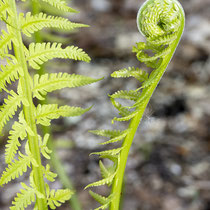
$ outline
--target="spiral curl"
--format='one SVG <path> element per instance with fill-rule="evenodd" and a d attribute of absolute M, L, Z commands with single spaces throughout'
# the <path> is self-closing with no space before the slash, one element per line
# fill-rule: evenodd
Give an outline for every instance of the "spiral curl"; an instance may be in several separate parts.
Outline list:
<path fill-rule="evenodd" d="M 168 35 L 177 32 L 181 23 L 180 8 L 182 8 L 177 0 L 147 0 L 142 6 L 139 10 L 137 18 L 137 22 L 138 28 L 142 35 L 148 38 L 149 37 L 156 37 Z"/>

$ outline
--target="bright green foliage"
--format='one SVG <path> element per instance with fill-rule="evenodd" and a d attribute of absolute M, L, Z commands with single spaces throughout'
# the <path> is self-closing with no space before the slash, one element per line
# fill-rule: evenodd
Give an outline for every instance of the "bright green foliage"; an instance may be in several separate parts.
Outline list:
<path fill-rule="evenodd" d="M 12 129 L 9 133 L 10 134 L 8 140 L 8 144 L 6 144 L 5 157 L 5 162 L 8 164 L 12 162 L 13 158 L 14 158 L 19 146 L 20 146 L 19 137 L 22 141 L 23 140 L 27 137 L 27 132 L 32 134 L 33 136 L 31 128 L 28 126 L 24 118 L 23 113 L 22 111 L 19 116 L 19 122 L 17 122 L 17 121 L 13 124 Z"/>
<path fill-rule="evenodd" d="M 19 113 L 19 118 L 14 122 L 10 131 L 6 145 L 5 154 L 5 161 L 8 165 L 0 177 L 0 184 L 1 186 L 23 175 L 26 171 L 30 169 L 30 187 L 21 182 L 23 188 L 17 194 L 12 203 L 11 209 L 18 210 L 23 210 L 35 202 L 34 209 L 41 210 L 47 210 L 48 206 L 52 209 L 61 206 L 61 204 L 70 199 L 73 192 L 68 189 L 64 190 L 50 190 L 48 185 L 44 182 L 47 180 L 53 182 L 57 175 L 50 171 L 50 165 L 42 165 L 42 157 L 49 159 L 51 151 L 48 147 L 49 133 L 43 137 L 38 134 L 37 128 L 39 124 L 46 126 L 50 126 L 51 120 L 61 117 L 70 117 L 82 115 L 92 107 L 85 109 L 79 107 L 67 106 L 60 106 L 53 104 L 35 105 L 33 98 L 35 97 L 42 100 L 47 93 L 65 88 L 72 88 L 87 85 L 101 80 L 80 75 L 64 73 L 59 73 L 45 74 L 40 76 L 36 73 L 32 79 L 28 70 L 29 66 L 35 69 L 40 69 L 41 65 L 53 58 L 60 58 L 90 62 L 90 57 L 83 50 L 75 46 L 69 46 L 62 48 L 60 43 L 31 43 L 27 49 L 22 40 L 23 35 L 30 36 L 36 32 L 44 28 L 51 28 L 71 30 L 81 27 L 87 27 L 87 25 L 72 22 L 65 18 L 40 13 L 32 16 L 30 12 L 23 14 L 18 12 L 15 0 L 0 0 L 0 20 L 5 22 L 6 26 L 6 30 L 1 30 L 0 37 L 0 60 L 4 59 L 5 64 L 0 66 L 0 91 L 5 91 L 8 96 L 4 99 L 4 103 L 0 108 L 0 133 L 9 120 Z M 42 1 L 63 12 L 78 12 L 69 7 L 64 0 L 35 0 L 37 4 Z M 25 140 L 25 151 L 21 152 L 18 150 L 23 140 Z M 17 89 L 15 90 L 15 86 L 7 87 L 17 80 Z"/>
<path fill-rule="evenodd" d="M 10 84 L 16 80 L 18 80 L 19 76 L 19 75 L 23 75 L 23 71 L 20 65 L 17 61 L 16 59 L 11 60 L 13 61 L 9 60 L 8 59 L 7 64 L 6 66 L 2 65 L 0 67 L 1 68 L 0 75 L 0 90 L 5 89 L 5 87 L 8 85 L 6 84 Z"/>
<path fill-rule="evenodd" d="M 42 0 L 42 1 L 47 3 L 52 6 L 58 9 L 59 10 L 66 12 L 70 12 L 77 13 L 79 12 L 77 11 L 76 10 L 71 8 L 67 6 L 66 1 L 62 0 L 52 0 L 54 1 L 50 0 Z"/>
<path fill-rule="evenodd" d="M 54 73 L 50 74 L 45 74 L 41 76 L 40 77 L 37 73 L 34 77 L 33 85 L 33 89 L 32 89 L 34 97 L 39 98 L 37 99 L 42 100 L 44 99 L 42 95 L 46 95 L 49 91 L 50 92 L 64 88 L 68 87 L 69 88 L 79 87 L 82 86 L 87 85 L 100 80 L 101 79 L 95 79 L 88 77 L 80 75 L 63 73 Z"/>
<path fill-rule="evenodd" d="M 14 160 L 14 162 L 10 163 L 6 169 L 3 173 L 0 179 L 0 185 L 2 185 L 6 184 L 13 179 L 17 178 L 23 174 L 23 173 L 27 171 L 27 167 L 30 167 L 31 163 L 30 156 L 28 156 L 24 155 L 19 152 L 19 158 L 18 160 Z"/>
<path fill-rule="evenodd" d="M 4 104 L 3 105 L 0 109 L 0 132 L 1 132 L 4 126 L 10 118 L 12 118 L 15 113 L 17 110 L 17 108 L 21 106 L 21 102 L 23 101 L 23 97 L 22 94 L 17 94 L 12 89 L 9 93 L 8 98 L 4 100 Z"/>
<path fill-rule="evenodd" d="M 79 107 L 63 106 L 62 106 L 58 108 L 58 106 L 57 104 L 41 105 L 39 104 L 37 108 L 36 116 L 37 122 L 37 124 L 41 124 L 45 126 L 49 126 L 52 119 L 57 119 L 62 116 L 63 117 L 72 117 L 81 115 L 90 110 L 90 108 L 86 109 L 83 109 Z"/>
<path fill-rule="evenodd" d="M 102 158 L 107 158 L 113 162 L 112 166 L 106 167 L 101 161 L 99 162 L 101 173 L 103 179 L 88 185 L 86 188 L 107 184 L 108 186 L 112 185 L 111 195 L 106 198 L 91 191 L 90 192 L 93 198 L 99 202 L 102 206 L 97 209 L 106 209 L 115 210 L 119 209 L 120 200 L 125 167 L 128 155 L 133 139 L 148 103 L 152 95 L 164 73 L 174 53 L 183 32 L 184 26 L 184 12 L 181 6 L 177 0 L 149 0 L 140 8 L 137 19 L 137 23 L 140 31 L 146 38 L 146 42 L 140 42 L 132 49 L 139 61 L 145 64 L 148 69 L 144 70 L 134 67 L 130 67 L 113 72 L 111 76 L 117 78 L 121 78 L 134 77 L 140 84 L 136 90 L 120 90 L 109 96 L 114 107 L 118 110 L 119 116 L 114 118 L 111 122 L 118 121 L 130 121 L 129 128 L 124 131 L 97 130 L 92 132 L 93 134 L 111 138 L 107 141 L 104 144 L 122 141 L 122 145 L 116 149 L 107 150 L 93 153 L 91 154 L 98 154 Z M 123 105 L 122 100 L 126 100 L 127 106 Z"/>
<path fill-rule="evenodd" d="M 81 49 L 77 47 L 73 46 L 66 47 L 65 49 L 62 49 L 61 46 L 63 44 L 59 43 L 52 43 L 52 45 L 49 41 L 48 43 L 31 43 L 29 46 L 29 50 L 25 49 L 26 58 L 29 63 L 29 65 L 35 69 L 39 69 L 42 64 L 47 61 L 54 58 L 59 58 L 68 59 L 81 60 L 87 62 L 91 61 L 90 60 L 89 56 Z"/>
<path fill-rule="evenodd" d="M 51 209 L 57 209 L 55 208 L 61 206 L 61 203 L 63 203 L 67 200 L 69 200 L 73 193 L 69 190 L 68 189 L 64 190 L 59 190 L 55 191 L 54 189 L 50 191 L 49 187 L 48 186 L 47 184 L 47 195 L 48 205 L 49 205 Z"/>
<path fill-rule="evenodd" d="M 17 198 L 16 196 L 13 202 L 12 201 L 13 206 L 9 208 L 12 210 L 22 210 L 33 203 L 32 202 L 36 201 L 35 200 L 35 192 L 33 188 L 27 186 L 26 184 L 22 183 L 21 184 L 24 189 L 21 189 L 19 194 L 18 192 L 17 194 Z"/>
<path fill-rule="evenodd" d="M 87 25 L 76 23 L 74 23 L 65 18 L 52 16 L 51 15 L 47 16 L 47 15 L 43 13 L 39 13 L 39 14 L 33 16 L 29 11 L 24 18 L 23 14 L 20 15 L 22 25 L 21 28 L 23 32 L 25 35 L 30 37 L 32 33 L 36 32 L 46 27 L 49 28 L 56 28 L 68 30 L 72 30 L 81 27 L 87 27 Z"/>

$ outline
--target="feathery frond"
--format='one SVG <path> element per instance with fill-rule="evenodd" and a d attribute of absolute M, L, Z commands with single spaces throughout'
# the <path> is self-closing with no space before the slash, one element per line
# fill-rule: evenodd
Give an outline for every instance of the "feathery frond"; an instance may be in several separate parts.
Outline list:
<path fill-rule="evenodd" d="M 77 47 L 73 46 L 69 46 L 64 49 L 62 49 L 61 45 L 63 44 L 59 43 L 52 43 L 52 45 L 49 41 L 48 43 L 31 43 L 29 46 L 29 50 L 25 49 L 26 58 L 29 63 L 30 66 L 35 69 L 39 69 L 41 65 L 51 59 L 56 58 L 71 59 L 75 60 L 79 60 L 83 61 L 88 62 L 90 61 L 90 57 L 81 49 Z"/>
<path fill-rule="evenodd" d="M 15 162 L 10 163 L 6 169 L 3 173 L 0 179 L 0 185 L 2 185 L 6 184 L 13 179 L 20 177 L 23 173 L 27 171 L 27 167 L 30 167 L 31 163 L 31 158 L 28 156 L 24 155 L 19 152 L 19 159 L 14 161 Z"/>
<path fill-rule="evenodd" d="M 52 0 L 54 1 L 50 0 L 43 0 L 41 1 L 45 2 L 59 10 L 66 12 L 74 13 L 78 13 L 78 11 L 68 6 L 67 5 L 65 1 L 66 0 Z"/>
<path fill-rule="evenodd" d="M 92 108 L 83 109 L 79 107 L 64 106 L 58 107 L 58 105 L 56 104 L 50 104 L 48 105 L 38 105 L 36 114 L 37 124 L 41 124 L 45 126 L 49 126 L 52 119 L 57 119 L 62 116 L 63 117 L 72 117 L 81 115 L 90 110 Z"/>
<path fill-rule="evenodd" d="M 17 108 L 21 106 L 21 102 L 23 101 L 23 96 L 14 92 L 12 89 L 9 93 L 10 94 L 7 99 L 4 100 L 4 103 L 0 110 L 0 132 L 1 132 L 4 126 L 10 118 L 14 115 L 17 110 Z"/>
<path fill-rule="evenodd" d="M 64 73 L 53 73 L 51 74 L 45 74 L 41 76 L 40 76 L 36 74 L 34 77 L 34 86 L 32 90 L 33 92 L 33 96 L 39 99 L 39 100 L 43 100 L 44 99 L 43 96 L 50 92 L 68 87 L 69 88 L 77 87 L 87 85 L 98 81 L 102 79 L 95 79 L 81 75 L 70 74 Z"/>
<path fill-rule="evenodd" d="M 15 59 L 11 61 L 7 59 L 7 64 L 6 66 L 2 65 L 0 65 L 1 70 L 0 73 L 0 90 L 5 89 L 5 88 L 8 82 L 8 84 L 10 84 L 16 80 L 19 79 L 19 75 L 23 76 L 23 72 L 22 69 L 20 65 L 17 61 L 16 59 Z"/>
<path fill-rule="evenodd" d="M 63 189 L 55 191 L 54 189 L 50 191 L 49 187 L 48 189 L 47 187 L 47 195 L 48 205 L 49 205 L 51 209 L 55 209 L 61 205 L 61 203 L 63 203 L 70 199 L 73 193 L 73 192 L 68 189 L 62 190 Z"/>
<path fill-rule="evenodd" d="M 27 131 L 29 131 L 30 134 L 32 132 L 28 129 L 30 129 L 25 120 L 23 116 L 23 115 L 22 111 L 19 116 L 19 119 L 18 123 L 17 121 L 13 124 L 12 129 L 9 133 L 9 137 L 8 142 L 5 146 L 6 147 L 5 152 L 5 161 L 7 164 L 11 163 L 11 162 L 15 155 L 19 146 L 20 146 L 19 139 L 23 140 L 25 139 L 27 135 Z"/>
<path fill-rule="evenodd" d="M 40 13 L 36 15 L 32 15 L 29 11 L 25 16 L 21 13 L 20 17 L 21 23 L 21 28 L 23 32 L 26 36 L 31 37 L 31 34 L 40 30 L 44 28 L 56 28 L 68 30 L 72 30 L 81 27 L 86 27 L 88 26 L 84 24 L 74 23 L 65 18 L 63 18 L 61 17 L 48 15 L 44 13 Z"/>
<path fill-rule="evenodd" d="M 21 182 L 22 187 L 24 188 L 19 191 L 21 192 L 16 194 L 18 195 L 14 198 L 14 201 L 12 201 L 13 206 L 9 208 L 12 210 L 22 210 L 26 208 L 27 208 L 27 206 L 31 205 L 35 200 L 35 192 L 33 188 L 27 186 L 26 184 L 22 183 Z"/>

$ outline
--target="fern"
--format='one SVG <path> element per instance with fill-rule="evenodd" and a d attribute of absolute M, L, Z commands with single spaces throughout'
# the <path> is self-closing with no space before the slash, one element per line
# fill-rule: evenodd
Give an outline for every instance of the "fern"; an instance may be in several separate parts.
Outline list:
<path fill-rule="evenodd" d="M 24 18 L 23 14 L 22 13 L 20 17 L 22 25 L 21 28 L 23 32 L 25 35 L 30 37 L 33 33 L 38 31 L 44 28 L 45 27 L 56 28 L 68 30 L 72 30 L 77 28 L 80 27 L 87 27 L 87 25 L 77 23 L 73 23 L 67 19 L 66 18 L 51 16 L 47 16 L 47 14 L 41 13 L 38 14 L 33 16 L 29 11 Z"/>
<path fill-rule="evenodd" d="M 37 124 L 41 124 L 45 126 L 49 126 L 52 119 L 57 119 L 62 116 L 63 117 L 70 117 L 77 116 L 81 115 L 90 110 L 90 108 L 84 109 L 78 107 L 62 106 L 58 108 L 58 105 L 56 104 L 52 104 L 48 105 L 38 105 L 36 114 Z"/>
<path fill-rule="evenodd" d="M 24 189 L 22 189 L 21 188 L 20 193 L 17 193 L 17 197 L 15 197 L 14 201 L 12 201 L 13 206 L 9 208 L 12 210 L 22 210 L 33 203 L 32 202 L 36 201 L 35 200 L 35 192 L 33 188 L 27 186 L 26 184 L 22 183 L 21 184 Z"/>
<path fill-rule="evenodd" d="M 32 90 L 33 92 L 34 97 L 39 98 L 37 99 L 42 100 L 44 99 L 42 95 L 46 95 L 49 91 L 50 92 L 64 88 L 68 87 L 69 88 L 77 87 L 87 85 L 98 81 L 102 79 L 95 79 L 88 77 L 80 75 L 71 74 L 63 73 L 53 73 L 51 74 L 45 74 L 41 76 L 40 76 L 36 74 L 34 77 L 34 85 Z"/>
<path fill-rule="evenodd" d="M 81 49 L 77 47 L 73 46 L 66 47 L 65 49 L 62 49 L 61 46 L 63 44 L 59 43 L 52 43 L 52 44 L 48 42 L 49 43 L 31 43 L 29 46 L 29 50 L 25 49 L 26 58 L 29 63 L 29 65 L 35 69 L 39 69 L 42 64 L 47 61 L 54 58 L 63 58 L 68 59 L 81 60 L 87 62 L 91 61 L 90 60 L 89 56 Z"/>
<path fill-rule="evenodd" d="M 0 132 L 1 132 L 4 126 L 15 113 L 17 110 L 17 108 L 21 106 L 21 102 L 23 101 L 23 96 L 16 93 L 13 90 L 9 92 L 9 94 L 8 98 L 4 100 L 4 103 L 0 110 Z"/>
<path fill-rule="evenodd" d="M 52 0 L 54 1 L 48 0 L 42 0 L 42 1 L 47 3 L 52 6 L 55 7 L 55 8 L 65 12 L 69 12 L 78 13 L 78 11 L 75 11 L 77 10 L 71 8 L 67 6 L 66 2 L 63 0 Z"/>
<path fill-rule="evenodd" d="M 124 131 L 97 130 L 92 132 L 94 134 L 110 138 L 111 139 L 102 144 L 114 143 L 122 140 L 122 145 L 116 149 L 107 150 L 99 152 L 92 153 L 100 156 L 100 158 L 107 158 L 114 163 L 110 167 L 106 167 L 101 161 L 99 163 L 103 179 L 88 185 L 86 188 L 104 185 L 112 186 L 111 195 L 105 197 L 97 194 L 90 191 L 90 193 L 102 206 L 96 209 L 105 209 L 109 207 L 110 210 L 115 210 L 119 209 L 123 178 L 128 155 L 132 142 L 144 112 L 150 99 L 165 71 L 174 53 L 183 32 L 185 19 L 182 7 L 177 0 L 147 0 L 140 9 L 137 18 L 137 22 L 139 30 L 146 38 L 146 42 L 139 42 L 133 49 L 133 51 L 140 62 L 144 63 L 146 67 L 153 71 L 151 73 L 147 73 L 147 69 L 143 70 L 135 67 L 130 67 L 113 72 L 111 76 L 117 78 L 121 78 L 134 77 L 137 81 L 141 83 L 136 90 L 124 91 L 118 91 L 111 95 L 110 98 L 113 105 L 119 112 L 119 116 L 114 118 L 111 122 L 118 121 L 130 121 L 129 128 Z M 127 106 L 122 105 L 119 101 L 128 100 L 131 105 Z"/>
<path fill-rule="evenodd" d="M 57 175 L 50 171 L 50 166 L 42 163 L 42 156 L 49 160 L 51 151 L 48 146 L 49 134 L 44 135 L 44 137 L 40 136 L 38 132 L 38 128 L 39 124 L 47 126 L 50 126 L 51 120 L 61 117 L 67 117 L 77 116 L 85 113 L 92 107 L 85 109 L 79 107 L 65 106 L 59 106 L 56 104 L 40 104 L 34 103 L 34 97 L 42 99 L 47 93 L 67 87 L 72 88 L 82 86 L 96 82 L 100 80 L 80 75 L 63 73 L 45 74 L 41 76 L 35 75 L 33 79 L 28 70 L 30 66 L 35 69 L 40 69 L 42 64 L 53 58 L 62 58 L 90 62 L 90 57 L 83 50 L 75 46 L 69 46 L 62 48 L 61 43 L 31 43 L 27 48 L 23 42 L 23 35 L 29 36 L 45 28 L 55 28 L 68 30 L 72 30 L 81 27 L 87 27 L 87 25 L 72 22 L 65 18 L 41 13 L 33 15 L 29 12 L 25 14 L 18 12 L 16 0 L 0 0 L 0 21 L 4 21 L 6 25 L 6 30 L 1 30 L 0 39 L 0 59 L 4 59 L 6 64 L 0 66 L 0 91 L 3 90 L 9 94 L 0 108 L 0 133 L 9 120 L 19 113 L 19 118 L 13 123 L 5 148 L 5 160 L 8 165 L 0 177 L 0 184 L 1 186 L 21 176 L 30 169 L 30 187 L 21 182 L 22 188 L 12 202 L 11 209 L 23 210 L 34 202 L 36 203 L 34 209 L 43 210 L 47 210 L 48 206 L 53 209 L 59 206 L 72 196 L 73 191 L 68 190 L 50 190 L 48 185 L 44 182 L 47 180 L 53 182 Z M 69 7 L 64 0 L 42 0 L 42 1 L 63 12 L 78 12 Z M 23 140 L 26 140 L 25 147 L 25 151 L 20 152 L 19 148 Z M 18 84 L 17 89 L 13 84 L 16 80 Z M 7 85 L 13 85 L 12 90 Z M 32 3 L 38 4 L 40 0 Z"/>
<path fill-rule="evenodd" d="M 5 87 L 8 85 L 6 84 L 11 84 L 11 82 L 13 82 L 18 79 L 20 75 L 23 75 L 23 71 L 20 65 L 17 61 L 16 59 L 11 60 L 13 61 L 7 60 L 7 64 L 6 66 L 2 65 L 0 66 L 1 70 L 0 73 L 0 90 L 5 89 Z"/>
<path fill-rule="evenodd" d="M 47 195 L 48 205 L 49 205 L 51 209 L 55 209 L 61 205 L 61 203 L 63 203 L 68 200 L 69 200 L 72 195 L 72 192 L 69 190 L 68 189 L 64 190 L 56 190 L 58 191 L 52 190 L 50 191 L 49 187 L 47 185 Z"/>
<path fill-rule="evenodd" d="M 6 184 L 13 179 L 17 178 L 23 174 L 23 173 L 27 171 L 27 167 L 30 167 L 31 163 L 30 157 L 22 154 L 19 151 L 19 159 L 14 161 L 15 162 L 10 163 L 6 169 L 3 173 L 0 179 L 0 185 L 2 185 Z"/>

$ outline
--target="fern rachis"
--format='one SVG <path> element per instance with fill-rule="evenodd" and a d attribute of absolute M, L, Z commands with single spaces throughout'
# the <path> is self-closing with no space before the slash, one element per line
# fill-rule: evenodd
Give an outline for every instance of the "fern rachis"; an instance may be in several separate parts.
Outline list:
<path fill-rule="evenodd" d="M 131 67 L 114 72 L 111 76 L 116 78 L 123 77 L 133 77 L 142 83 L 136 90 L 128 91 L 118 91 L 110 96 L 112 103 L 119 112 L 120 117 L 115 117 L 112 121 L 127 121 L 131 120 L 125 135 L 123 137 L 121 132 L 117 134 L 115 130 L 103 131 L 94 131 L 93 133 L 102 136 L 106 136 L 111 138 L 110 143 L 114 143 L 116 141 L 112 141 L 113 137 L 121 139 L 123 142 L 121 147 L 114 149 L 97 153 L 102 158 L 107 158 L 113 161 L 113 167 L 111 171 L 105 166 L 100 164 L 101 171 L 103 171 L 103 179 L 88 185 L 87 187 L 91 187 L 103 185 L 105 184 L 112 185 L 111 194 L 106 198 L 97 194 L 90 192 L 93 197 L 103 205 L 97 209 L 105 209 L 109 207 L 110 210 L 118 210 L 121 196 L 123 178 L 129 151 L 134 137 L 145 110 L 150 99 L 165 71 L 173 55 L 183 33 L 185 17 L 182 7 L 177 0 L 147 0 L 140 9 L 137 18 L 137 22 L 139 30 L 146 38 L 146 42 L 139 42 L 136 47 L 133 48 L 133 52 L 135 52 L 138 60 L 143 63 L 153 71 L 149 74 L 138 68 Z M 134 104 L 126 107 L 117 102 L 116 99 L 124 99 L 134 101 Z M 149 49 L 152 53 L 152 55 L 147 54 Z M 106 173 L 107 169 L 110 173 Z"/>

